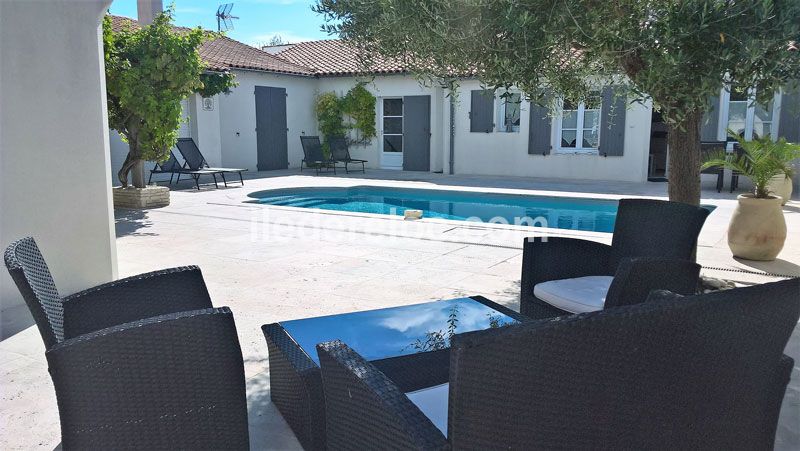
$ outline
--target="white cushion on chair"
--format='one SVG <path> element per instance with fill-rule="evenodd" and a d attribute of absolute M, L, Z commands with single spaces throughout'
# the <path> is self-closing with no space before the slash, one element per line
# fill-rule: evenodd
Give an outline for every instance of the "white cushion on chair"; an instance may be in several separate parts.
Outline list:
<path fill-rule="evenodd" d="M 609 287 L 613 280 L 613 276 L 588 276 L 582 277 L 549 281 L 534 285 L 534 296 L 557 308 L 573 313 L 581 313 L 602 310 Z"/>

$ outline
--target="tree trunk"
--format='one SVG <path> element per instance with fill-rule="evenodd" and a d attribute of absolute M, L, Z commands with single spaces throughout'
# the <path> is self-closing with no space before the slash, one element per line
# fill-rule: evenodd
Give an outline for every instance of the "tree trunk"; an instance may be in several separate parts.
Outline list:
<path fill-rule="evenodd" d="M 682 123 L 668 123 L 669 169 L 669 182 L 668 191 L 670 200 L 699 206 L 700 200 L 700 121 L 703 115 L 697 111 L 688 115 Z"/>
<path fill-rule="evenodd" d="M 131 169 L 131 173 L 132 183 L 134 187 L 139 188 L 143 188 L 146 186 L 144 168 L 144 161 L 138 158 Z"/>
<path fill-rule="evenodd" d="M 117 175 L 122 187 L 127 187 L 129 174 L 131 174 L 132 182 L 133 186 L 139 188 L 145 188 L 143 162 L 135 140 L 129 138 L 129 151 L 123 164 Z"/>

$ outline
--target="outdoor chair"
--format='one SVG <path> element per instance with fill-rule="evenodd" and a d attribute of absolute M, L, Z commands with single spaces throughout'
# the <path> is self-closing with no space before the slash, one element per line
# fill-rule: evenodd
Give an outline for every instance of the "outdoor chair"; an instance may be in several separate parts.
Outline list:
<path fill-rule="evenodd" d="M 445 449 L 773 449 L 780 409 L 794 361 L 782 353 L 800 315 L 800 278 L 773 283 L 687 297 L 665 292 L 654 292 L 646 302 L 583 314 L 455 335 L 452 340 L 448 385 L 405 393 L 399 385 L 339 340 L 318 345 L 325 399 L 328 449 Z"/>
<path fill-rule="evenodd" d="M 301 136 L 300 138 L 304 154 L 304 158 L 301 162 L 300 170 L 302 172 L 304 164 L 306 168 L 315 167 L 317 176 L 319 174 L 322 168 L 326 168 L 326 171 L 332 168 L 335 176 L 336 172 L 335 160 L 325 158 L 319 136 Z"/>
<path fill-rule="evenodd" d="M 167 161 L 163 162 L 155 162 L 154 168 L 150 170 L 150 174 L 148 180 L 148 184 L 150 184 L 152 180 L 153 174 L 170 174 L 170 179 L 169 183 L 171 186 L 174 175 L 182 170 L 182 166 L 178 161 L 172 151 L 170 151 L 170 155 Z"/>
<path fill-rule="evenodd" d="M 714 141 L 710 142 L 701 142 L 701 164 L 713 158 L 714 154 L 725 150 L 726 146 L 726 141 Z M 709 167 L 711 168 L 702 169 L 700 174 L 713 174 L 717 176 L 716 185 L 717 193 L 721 192 L 724 182 L 724 169 L 721 167 Z"/>
<path fill-rule="evenodd" d="M 154 168 L 150 171 L 150 175 L 148 179 L 148 184 L 150 184 L 154 174 L 170 174 L 169 186 L 173 183 L 173 179 L 176 173 L 178 175 L 176 183 L 180 182 L 181 175 L 188 175 L 193 179 L 198 190 L 200 189 L 199 180 L 200 176 L 208 175 L 213 176 L 215 187 L 218 187 L 217 175 L 224 175 L 221 171 L 208 169 L 192 170 L 186 168 L 178 162 L 173 152 L 170 150 L 170 156 L 168 160 L 162 163 L 156 162 Z"/>
<path fill-rule="evenodd" d="M 5 263 L 33 316 L 46 347 L 46 357 L 58 401 L 63 449 L 248 449 L 249 443 L 243 360 L 232 313 L 227 307 L 213 308 L 199 267 L 185 267 L 162 270 L 114 281 L 62 298 L 59 294 L 45 262 L 33 238 L 24 238 L 9 245 L 5 252 Z"/>
<path fill-rule="evenodd" d="M 361 164 L 363 173 L 365 173 L 365 164 L 368 160 L 355 159 L 351 158 L 347 142 L 345 138 L 340 138 L 330 138 L 328 141 L 332 158 L 335 163 L 343 163 L 347 174 L 349 172 L 348 167 L 349 164 Z"/>
<path fill-rule="evenodd" d="M 236 168 L 222 168 L 210 167 L 206 160 L 195 143 L 192 138 L 178 138 L 176 146 L 184 159 L 184 168 L 193 171 L 212 171 L 221 175 L 225 186 L 227 187 L 227 181 L 225 178 L 225 173 L 237 173 L 240 179 L 240 183 L 244 185 L 242 173 L 248 171 L 248 169 Z"/>
<path fill-rule="evenodd" d="M 524 243 L 521 282 L 520 312 L 531 318 L 546 318 L 603 309 L 605 305 L 612 306 L 642 302 L 651 290 L 664 289 L 683 294 L 693 294 L 697 286 L 699 268 L 691 262 L 700 231 L 709 213 L 705 208 L 674 202 L 645 199 L 621 199 L 619 204 L 611 245 L 574 238 L 549 237 L 545 240 L 538 238 L 526 238 Z"/>

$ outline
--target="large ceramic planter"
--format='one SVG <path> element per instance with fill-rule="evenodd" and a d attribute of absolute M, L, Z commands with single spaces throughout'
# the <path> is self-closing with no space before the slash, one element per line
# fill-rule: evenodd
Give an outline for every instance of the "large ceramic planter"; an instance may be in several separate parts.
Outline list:
<path fill-rule="evenodd" d="M 775 196 L 764 199 L 755 198 L 753 194 L 743 194 L 738 196 L 738 204 L 731 218 L 728 230 L 728 244 L 734 256 L 748 260 L 769 261 L 775 259 L 783 247 L 787 234 L 787 229 L 781 206 L 782 198 Z"/>
<path fill-rule="evenodd" d="M 782 205 L 785 205 L 791 198 L 793 187 L 792 179 L 784 176 L 786 175 L 777 175 L 770 180 L 768 187 L 769 191 L 778 196 L 782 197 Z"/>

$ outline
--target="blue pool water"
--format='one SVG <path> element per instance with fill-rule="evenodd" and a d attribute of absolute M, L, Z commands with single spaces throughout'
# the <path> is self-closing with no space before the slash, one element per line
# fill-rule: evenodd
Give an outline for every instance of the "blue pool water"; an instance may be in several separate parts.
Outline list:
<path fill-rule="evenodd" d="M 358 186 L 346 188 L 293 188 L 262 191 L 250 194 L 259 203 L 272 205 L 354 212 L 402 215 L 406 209 L 423 210 L 423 218 L 441 218 L 455 220 L 474 220 L 565 229 L 604 232 L 612 232 L 618 205 L 617 201 L 579 198 L 569 198 L 457 191 L 395 188 L 368 186 Z"/>

